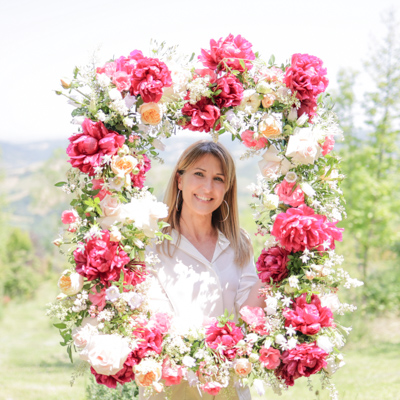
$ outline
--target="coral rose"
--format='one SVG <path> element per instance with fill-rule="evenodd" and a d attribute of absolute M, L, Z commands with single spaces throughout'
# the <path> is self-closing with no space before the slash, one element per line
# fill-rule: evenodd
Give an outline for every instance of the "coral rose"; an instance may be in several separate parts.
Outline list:
<path fill-rule="evenodd" d="M 250 148 L 254 148 L 258 150 L 266 147 L 268 143 L 268 140 L 264 137 L 255 138 L 255 132 L 250 130 L 246 130 L 241 134 L 241 138 L 245 146 Z"/>
<path fill-rule="evenodd" d="M 268 108 L 272 106 L 276 99 L 276 97 L 272 94 L 265 94 L 263 97 L 262 102 L 261 100 L 263 108 Z"/>
<path fill-rule="evenodd" d="M 288 204 L 294 207 L 304 204 L 304 194 L 299 185 L 294 189 L 296 182 L 287 182 L 285 178 L 280 184 L 276 186 L 275 191 L 279 198 L 283 203 Z"/>
<path fill-rule="evenodd" d="M 212 100 L 204 96 L 200 101 L 193 105 L 188 102 L 183 106 L 182 110 L 182 114 L 191 117 L 190 121 L 187 121 L 183 127 L 192 131 L 209 132 L 214 126 L 216 122 L 220 117 L 220 109 L 212 104 Z M 219 123 L 215 128 L 215 130 L 220 130 L 220 124 Z M 187 99 L 189 98 L 187 95 Z"/>
<path fill-rule="evenodd" d="M 110 241 L 110 232 L 105 230 L 101 231 L 101 238 L 97 238 L 89 239 L 86 243 L 84 250 L 76 249 L 73 253 L 76 265 L 76 272 L 85 277 L 90 281 L 96 279 L 100 279 L 100 281 L 103 285 L 108 286 L 110 282 L 119 280 L 120 274 L 122 269 L 130 260 L 128 256 L 120 247 L 118 243 Z"/>
<path fill-rule="evenodd" d="M 201 54 L 198 58 L 203 64 L 205 66 L 213 70 L 219 69 L 220 70 L 226 70 L 227 68 L 243 72 L 252 68 L 252 63 L 250 62 L 256 58 L 252 50 L 252 44 L 239 35 L 235 37 L 230 33 L 227 38 L 224 39 L 220 38 L 217 43 L 214 39 L 210 40 L 210 45 L 211 49 L 209 51 L 202 49 Z"/>
<path fill-rule="evenodd" d="M 304 249 L 314 250 L 315 249 L 322 251 L 326 248 L 335 249 L 335 241 L 342 241 L 342 233 L 344 229 L 335 227 L 336 223 L 331 222 L 324 216 L 315 214 L 314 210 L 302 203 L 298 208 L 290 208 L 284 213 L 278 214 L 276 218 L 272 229 L 271 234 L 277 238 L 287 251 L 292 252 L 304 251 Z"/>
<path fill-rule="evenodd" d="M 135 380 L 138 385 L 142 387 L 148 387 L 153 385 L 161 379 L 162 373 L 162 366 L 153 359 L 150 358 L 142 360 L 139 364 L 134 366 L 133 369 L 135 373 Z"/>
<path fill-rule="evenodd" d="M 102 122 L 94 122 L 87 118 L 83 121 L 82 126 L 83 132 L 75 134 L 69 138 L 70 143 L 66 151 L 70 159 L 69 161 L 73 167 L 77 168 L 82 172 L 91 176 L 95 176 L 95 167 L 100 165 L 104 155 L 112 155 L 116 154 L 119 148 L 123 145 L 125 140 L 124 136 L 112 131 L 107 130 L 107 129 Z"/>
<path fill-rule="evenodd" d="M 82 290 L 84 282 L 83 277 L 77 273 L 71 273 L 67 270 L 68 271 L 64 271 L 63 275 L 59 278 L 58 285 L 59 288 L 61 292 L 69 296 L 70 296 L 74 295 L 78 293 Z"/>
<path fill-rule="evenodd" d="M 311 375 L 316 373 L 327 366 L 326 358 L 328 357 L 328 353 L 317 346 L 315 342 L 311 343 L 303 343 L 290 350 L 286 351 L 282 353 L 282 365 L 277 371 L 277 375 L 284 379 L 288 386 L 294 386 L 294 380 L 302 376 L 308 377 Z"/>
<path fill-rule="evenodd" d="M 263 347 L 260 350 L 260 362 L 263 366 L 265 368 L 270 370 L 274 370 L 275 369 L 280 365 L 281 361 L 281 355 L 279 350 L 271 347 L 267 348 Z"/>
<path fill-rule="evenodd" d="M 179 384 L 182 380 L 183 376 L 182 368 L 179 366 L 172 367 L 171 363 L 168 357 L 164 360 L 162 367 L 162 377 L 165 381 L 165 386 L 170 386 Z"/>
<path fill-rule="evenodd" d="M 207 382 L 207 383 L 200 385 L 201 390 L 202 390 L 211 395 L 212 396 L 217 396 L 220 391 L 222 387 L 222 385 L 217 382 Z"/>
<path fill-rule="evenodd" d="M 291 325 L 297 330 L 306 335 L 314 335 L 318 333 L 322 327 L 328 327 L 333 325 L 333 315 L 331 310 L 327 307 L 322 307 L 321 302 L 318 296 L 314 294 L 311 297 L 310 303 L 307 303 L 307 294 L 303 293 L 301 296 L 297 297 L 293 305 L 293 309 L 286 308 L 283 313 L 285 320 L 285 326 L 289 326 Z"/>
<path fill-rule="evenodd" d="M 271 115 L 265 114 L 261 119 L 261 120 L 258 126 L 259 134 L 264 137 L 268 139 L 273 138 L 275 138 L 281 135 L 282 131 L 282 126 L 281 122 Z"/>
<path fill-rule="evenodd" d="M 284 249 L 280 247 L 276 246 L 269 249 L 263 249 L 256 263 L 256 267 L 258 274 L 260 280 L 264 283 L 269 284 L 271 279 L 275 282 L 279 282 L 284 279 L 288 276 L 287 263 L 288 265 L 288 256 L 290 253 Z"/>
<path fill-rule="evenodd" d="M 111 169 L 118 178 L 123 178 L 127 175 L 131 173 L 138 163 L 137 159 L 134 157 L 129 155 L 121 156 L 115 155 L 112 159 L 111 165 Z"/>
<path fill-rule="evenodd" d="M 144 57 L 137 61 L 136 68 L 132 71 L 131 80 L 131 88 L 130 90 L 132 95 L 140 95 L 145 103 L 157 103 L 162 97 L 164 87 L 168 87 L 172 85 L 172 81 L 171 74 L 165 63 L 157 59 Z"/>
<path fill-rule="evenodd" d="M 221 91 L 218 95 L 215 96 L 215 101 L 216 105 L 220 108 L 227 107 L 232 107 L 240 105 L 243 97 L 243 87 L 240 81 L 233 75 L 229 74 L 222 77 L 217 80 L 217 85 L 213 88 L 214 92 Z"/>
<path fill-rule="evenodd" d="M 229 360 L 233 360 L 236 354 L 236 349 L 234 346 L 243 338 L 243 334 L 240 328 L 236 326 L 234 322 L 227 322 L 223 327 L 219 327 L 219 322 L 217 321 L 212 324 L 206 329 L 206 337 L 205 341 L 210 348 L 217 350 L 218 347 L 223 346 L 222 354 Z"/>
<path fill-rule="evenodd" d="M 161 122 L 162 118 L 162 111 L 160 107 L 157 103 L 145 103 L 140 106 L 138 110 L 141 115 L 141 119 L 144 124 L 153 125 L 157 125 Z"/>
<path fill-rule="evenodd" d="M 241 358 L 236 360 L 235 361 L 233 366 L 236 374 L 242 377 L 244 377 L 248 375 L 252 370 L 252 365 L 247 358 Z"/>

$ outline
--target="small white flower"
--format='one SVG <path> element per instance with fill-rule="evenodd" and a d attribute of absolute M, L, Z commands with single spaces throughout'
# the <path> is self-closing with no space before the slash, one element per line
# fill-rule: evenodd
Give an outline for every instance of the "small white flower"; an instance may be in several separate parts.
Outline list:
<path fill-rule="evenodd" d="M 132 107 L 137 101 L 136 97 L 128 94 L 124 97 L 125 105 L 129 111 Z"/>
<path fill-rule="evenodd" d="M 264 343 L 263 346 L 263 347 L 267 349 L 270 348 L 273 342 L 273 340 L 271 338 L 267 338 Z"/>
<path fill-rule="evenodd" d="M 104 112 L 101 110 L 99 110 L 96 115 L 97 119 L 100 121 L 104 122 L 106 120 L 106 116 Z"/>
<path fill-rule="evenodd" d="M 144 299 L 142 295 L 140 293 L 132 292 L 130 293 L 130 297 L 128 300 L 128 305 L 129 305 L 131 309 L 135 309 L 139 307 L 143 303 Z"/>
<path fill-rule="evenodd" d="M 104 155 L 102 158 L 102 164 L 108 164 L 110 163 L 112 159 L 112 155 Z"/>
<path fill-rule="evenodd" d="M 270 296 L 265 299 L 266 307 L 264 310 L 266 311 L 267 315 L 275 315 L 277 311 L 277 307 L 278 299 L 274 297 Z"/>
<path fill-rule="evenodd" d="M 129 117 L 125 117 L 123 120 L 124 125 L 130 128 L 132 128 L 134 123 L 134 120 L 133 119 Z"/>
<path fill-rule="evenodd" d="M 110 287 L 106 289 L 106 297 L 105 295 L 106 300 L 113 302 L 115 302 L 120 297 L 120 293 L 118 287 L 116 286 L 110 286 Z"/>
<path fill-rule="evenodd" d="M 291 298 L 285 296 L 281 301 L 282 301 L 282 305 L 286 307 L 289 307 L 290 306 L 292 302 Z"/>
<path fill-rule="evenodd" d="M 301 259 L 303 264 L 307 264 L 307 263 L 310 258 L 308 255 L 304 254 L 301 256 L 300 255 L 300 259 Z"/>
<path fill-rule="evenodd" d="M 281 334 L 278 334 L 275 338 L 275 343 L 279 344 L 283 344 L 288 342 L 287 341 L 285 337 Z"/>
<path fill-rule="evenodd" d="M 297 174 L 295 173 L 296 172 L 290 171 L 285 175 L 285 179 L 288 183 L 292 183 L 296 181 L 297 179 Z"/>
<path fill-rule="evenodd" d="M 186 367 L 191 368 L 196 366 L 196 360 L 192 357 L 187 355 L 183 357 L 182 362 Z"/>
<path fill-rule="evenodd" d="M 289 285 L 290 287 L 299 289 L 298 282 L 299 284 L 299 281 L 297 277 L 296 276 L 292 276 L 288 279 Z"/>
<path fill-rule="evenodd" d="M 109 86 L 111 82 L 110 78 L 104 73 L 97 75 L 97 81 L 99 84 L 101 88 L 105 88 Z"/>
<path fill-rule="evenodd" d="M 287 331 L 287 335 L 292 336 L 296 334 L 296 329 L 291 326 L 293 325 L 288 326 L 290 327 L 285 327 L 286 331 Z"/>
<path fill-rule="evenodd" d="M 297 343 L 297 339 L 294 337 L 292 337 L 288 340 L 287 345 L 289 350 L 290 350 L 296 347 Z"/>
<path fill-rule="evenodd" d="M 254 333 L 252 333 L 248 334 L 245 338 L 246 342 L 251 343 L 253 344 L 257 342 L 258 338 L 258 335 Z"/>

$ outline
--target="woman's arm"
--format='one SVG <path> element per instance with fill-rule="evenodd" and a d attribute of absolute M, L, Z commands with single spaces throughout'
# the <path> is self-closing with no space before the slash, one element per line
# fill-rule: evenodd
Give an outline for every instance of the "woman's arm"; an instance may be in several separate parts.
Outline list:
<path fill-rule="evenodd" d="M 249 294 L 246 300 L 242 305 L 241 307 L 246 306 L 255 307 L 259 307 L 264 308 L 265 306 L 265 302 L 263 297 L 260 297 L 259 290 L 263 287 L 263 283 L 259 279 L 253 286 L 251 289 Z"/>

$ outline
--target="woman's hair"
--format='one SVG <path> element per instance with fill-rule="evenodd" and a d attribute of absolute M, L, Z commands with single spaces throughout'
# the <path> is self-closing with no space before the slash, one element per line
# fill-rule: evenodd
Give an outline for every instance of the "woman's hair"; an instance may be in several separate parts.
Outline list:
<path fill-rule="evenodd" d="M 173 171 L 164 197 L 164 202 L 169 206 L 169 211 L 168 215 L 164 220 L 170 225 L 163 229 L 164 233 L 170 234 L 173 228 L 180 232 L 180 216 L 183 200 L 182 195 L 178 196 L 178 174 L 182 175 L 188 169 L 202 157 L 206 155 L 212 155 L 220 161 L 222 167 L 222 171 L 225 177 L 226 191 L 224 198 L 229 207 L 229 214 L 227 218 L 228 209 L 224 200 L 219 208 L 214 211 L 212 217 L 212 222 L 213 226 L 221 231 L 231 243 L 235 253 L 235 261 L 238 265 L 243 266 L 250 260 L 251 254 L 251 242 L 246 232 L 239 227 L 239 217 L 237 201 L 237 184 L 235 166 L 233 159 L 225 147 L 221 144 L 205 140 L 201 140 L 188 147 L 183 153 L 179 159 Z M 168 240 L 168 253 L 170 255 L 170 248 Z"/>

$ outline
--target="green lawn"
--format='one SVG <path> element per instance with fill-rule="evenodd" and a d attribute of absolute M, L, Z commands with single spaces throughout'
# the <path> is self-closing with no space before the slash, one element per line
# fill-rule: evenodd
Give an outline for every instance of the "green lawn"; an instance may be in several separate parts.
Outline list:
<path fill-rule="evenodd" d="M 85 387 L 89 380 L 89 375 L 78 378 L 73 388 L 69 383 L 73 370 L 64 348 L 59 345 L 59 335 L 45 315 L 46 303 L 52 300 L 57 293 L 55 285 L 47 282 L 41 288 L 35 300 L 24 303 L 10 303 L 3 312 L 3 317 L 0 323 L 0 400 L 83 400 L 85 396 Z M 335 375 L 334 380 L 339 391 L 339 398 L 343 400 L 400 400 L 400 319 L 381 318 L 369 321 L 355 315 L 355 332 L 349 337 L 349 343 L 345 349 L 346 366 Z M 306 381 L 299 380 L 295 386 L 281 396 L 274 395 L 269 389 L 264 398 L 270 400 L 302 399 L 311 400 L 324 400 L 329 398 L 326 392 L 315 393 L 319 388 L 319 382 L 316 378 L 314 392 L 308 390 Z M 255 394 L 253 399 L 260 399 Z"/>

